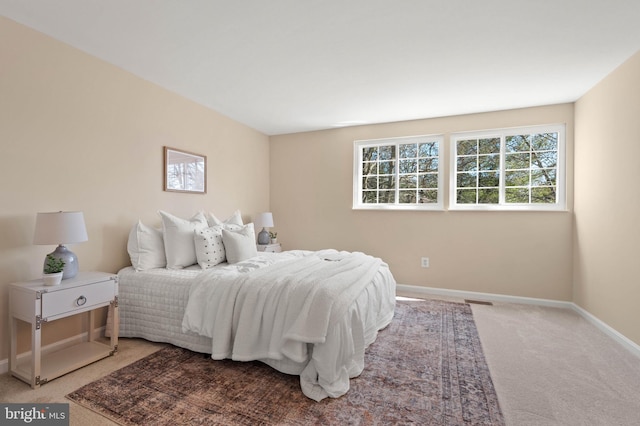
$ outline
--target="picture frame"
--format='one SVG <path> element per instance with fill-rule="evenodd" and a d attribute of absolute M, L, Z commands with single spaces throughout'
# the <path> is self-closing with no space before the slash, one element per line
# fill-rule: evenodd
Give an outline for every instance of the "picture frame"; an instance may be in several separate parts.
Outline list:
<path fill-rule="evenodd" d="M 164 168 L 163 187 L 164 191 L 188 193 L 205 194 L 207 190 L 207 157 L 199 154 L 164 146 Z"/>

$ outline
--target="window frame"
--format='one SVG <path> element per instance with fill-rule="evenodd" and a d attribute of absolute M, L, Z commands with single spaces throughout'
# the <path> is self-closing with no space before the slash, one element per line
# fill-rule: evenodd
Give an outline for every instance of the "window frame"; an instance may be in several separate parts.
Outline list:
<path fill-rule="evenodd" d="M 443 164 L 445 143 L 444 145 L 444 135 L 440 134 L 424 135 L 363 140 L 354 141 L 353 193 L 353 200 L 352 209 L 357 210 L 435 210 L 440 211 L 444 210 L 444 169 Z M 388 146 L 392 145 L 396 146 L 396 156 L 395 160 L 399 162 L 399 145 L 416 143 L 431 143 L 436 142 L 438 147 L 437 194 L 437 201 L 434 203 L 417 203 L 405 204 L 399 203 L 399 198 L 398 194 L 400 189 L 399 171 L 399 167 L 395 166 L 395 189 L 396 195 L 394 204 L 387 203 L 383 204 L 363 203 L 362 198 L 363 189 L 362 184 L 363 179 L 362 166 L 363 161 L 362 156 L 363 148 L 377 146 Z"/>
<path fill-rule="evenodd" d="M 498 129 L 452 133 L 449 138 L 450 148 L 449 193 L 449 210 L 459 211 L 464 210 L 480 211 L 484 210 L 493 211 L 499 210 L 518 211 L 566 211 L 566 124 L 550 124 L 548 125 L 539 125 Z M 557 132 L 558 136 L 556 174 L 556 203 L 505 203 L 505 156 L 506 152 L 505 141 L 508 136 Z M 500 139 L 499 191 L 499 204 L 457 204 L 457 178 L 458 172 L 457 167 L 458 163 L 457 142 L 466 139 L 484 139 L 493 137 Z"/>

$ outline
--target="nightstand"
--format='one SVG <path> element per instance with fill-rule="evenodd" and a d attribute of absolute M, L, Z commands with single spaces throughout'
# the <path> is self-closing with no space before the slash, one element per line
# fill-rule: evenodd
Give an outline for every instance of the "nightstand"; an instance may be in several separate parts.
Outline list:
<path fill-rule="evenodd" d="M 117 350 L 119 324 L 117 299 L 118 295 L 117 275 L 101 272 L 79 272 L 76 277 L 62 281 L 58 286 L 45 286 L 42 279 L 19 283 L 14 283 L 9 286 L 10 325 L 10 340 L 9 373 L 29 384 L 35 389 L 48 381 L 108 356 L 113 355 Z M 42 323 L 88 312 L 89 317 L 86 341 L 44 354 L 41 347 Z M 108 344 L 94 339 L 94 310 L 108 305 L 113 320 L 111 324 L 111 336 Z M 17 356 L 17 324 L 20 320 L 31 324 L 31 355 Z"/>
<path fill-rule="evenodd" d="M 282 250 L 280 243 L 274 243 L 276 244 L 258 245 L 257 246 L 257 250 L 260 252 L 265 252 L 280 253 Z"/>

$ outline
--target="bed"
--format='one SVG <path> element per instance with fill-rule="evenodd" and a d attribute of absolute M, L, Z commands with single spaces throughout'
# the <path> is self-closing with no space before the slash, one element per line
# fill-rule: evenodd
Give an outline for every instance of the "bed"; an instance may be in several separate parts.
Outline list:
<path fill-rule="evenodd" d="M 364 368 L 364 351 L 376 338 L 378 332 L 392 321 L 395 304 L 395 281 L 388 267 L 382 260 L 362 253 L 331 250 L 313 251 L 294 250 L 281 253 L 265 253 L 256 251 L 254 224 L 244 224 L 239 210 L 222 222 L 211 213 L 199 212 L 189 219 L 180 218 L 159 210 L 163 228 L 153 228 L 138 221 L 131 230 L 127 246 L 132 265 L 119 271 L 119 335 L 163 342 L 210 355 L 214 359 L 230 359 L 238 361 L 261 361 L 286 374 L 299 375 L 302 392 L 316 402 L 328 397 L 339 397 L 348 391 L 350 378 L 358 376 Z"/>
<path fill-rule="evenodd" d="M 262 253 L 233 263 L 223 262 L 204 270 L 199 264 L 178 269 L 155 267 L 138 270 L 130 266 L 119 271 L 119 290 L 120 336 L 142 338 L 156 342 L 164 342 L 195 351 L 210 354 L 213 359 L 233 359 L 239 361 L 259 360 L 284 373 L 300 376 L 301 389 L 306 396 L 317 401 L 330 397 L 336 398 L 348 392 L 350 378 L 358 376 L 364 368 L 364 350 L 376 339 L 377 333 L 392 321 L 395 304 L 395 281 L 387 265 L 379 259 L 360 253 L 339 252 L 335 250 L 309 251 L 295 250 L 278 253 Z"/>

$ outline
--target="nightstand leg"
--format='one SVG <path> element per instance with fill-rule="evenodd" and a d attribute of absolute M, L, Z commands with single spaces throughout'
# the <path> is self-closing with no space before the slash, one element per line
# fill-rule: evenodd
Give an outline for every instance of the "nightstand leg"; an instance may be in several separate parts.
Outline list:
<path fill-rule="evenodd" d="M 36 321 L 32 322 L 32 343 L 31 347 L 32 353 L 31 386 L 33 389 L 40 387 L 41 363 L 41 323 L 39 319 L 36 319 Z"/>
<path fill-rule="evenodd" d="M 94 340 L 94 334 L 93 336 L 95 326 L 94 313 L 92 309 L 88 314 L 89 314 L 88 335 L 88 341 L 90 342 Z"/>
<path fill-rule="evenodd" d="M 17 367 L 17 319 L 12 316 L 10 318 L 10 329 L 11 347 L 9 361 L 9 373 L 13 372 Z"/>
<path fill-rule="evenodd" d="M 111 340 L 110 342 L 112 350 L 115 353 L 117 350 L 119 331 L 119 317 L 118 310 L 117 299 L 109 305 L 109 311 L 110 309 L 109 315 L 112 319 L 111 330 Z"/>

